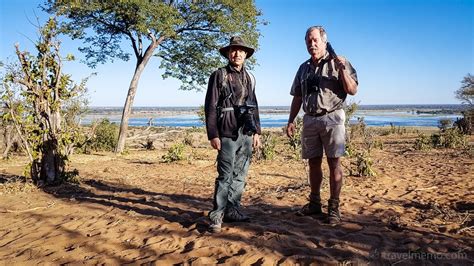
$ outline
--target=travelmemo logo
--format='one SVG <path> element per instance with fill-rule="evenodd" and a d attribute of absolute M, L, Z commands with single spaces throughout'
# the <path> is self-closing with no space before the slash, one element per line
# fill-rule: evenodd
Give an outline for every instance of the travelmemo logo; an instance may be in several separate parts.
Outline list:
<path fill-rule="evenodd" d="M 463 252 L 441 253 L 414 252 L 410 251 L 406 252 L 380 252 L 377 250 L 375 250 L 370 253 L 369 257 L 372 259 L 378 259 L 402 261 L 409 260 L 447 260 L 468 259 L 467 254 Z"/>

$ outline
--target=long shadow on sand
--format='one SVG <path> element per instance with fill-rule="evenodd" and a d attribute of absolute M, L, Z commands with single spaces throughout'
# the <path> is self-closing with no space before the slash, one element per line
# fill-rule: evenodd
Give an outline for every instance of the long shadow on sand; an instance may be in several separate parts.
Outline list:
<path fill-rule="evenodd" d="M 81 186 L 64 185 L 54 188 L 46 188 L 45 191 L 60 199 L 69 201 L 72 197 L 79 203 L 91 203 L 119 209 L 125 212 L 130 211 L 149 217 L 160 217 L 170 223 L 178 223 L 181 229 L 173 231 L 167 230 L 162 232 L 158 229 L 150 233 L 175 235 L 184 238 L 189 237 L 214 239 L 252 247 L 256 250 L 265 250 L 278 254 L 281 258 L 278 262 L 297 263 L 305 265 L 315 262 L 320 263 L 329 263 L 340 262 L 386 264 L 401 263 L 405 265 L 434 264 L 446 263 L 460 265 L 471 265 L 473 254 L 471 246 L 473 239 L 465 237 L 454 237 L 433 232 L 427 229 L 411 228 L 384 222 L 378 217 L 348 213 L 344 214 L 346 222 L 334 227 L 325 224 L 322 217 L 301 217 L 295 216 L 291 206 L 277 206 L 258 200 L 245 208 L 252 218 L 252 223 L 243 223 L 225 224 L 222 233 L 211 234 L 206 231 L 207 221 L 203 215 L 211 208 L 211 200 L 189 194 L 157 193 L 134 187 L 130 187 L 114 183 L 86 180 Z M 165 255 L 158 255 L 154 250 L 147 250 L 147 245 L 134 247 L 142 250 L 146 259 L 139 263 L 158 261 Z M 192 256 L 194 241 L 188 241 L 179 253 Z M 240 250 L 230 256 L 221 256 L 217 258 L 219 263 L 224 263 L 231 258 L 243 255 L 247 252 Z M 255 265 L 262 264 L 264 257 L 255 261 Z"/>
<path fill-rule="evenodd" d="M 18 181 L 23 182 L 23 183 L 27 181 L 26 177 L 14 175 L 2 173 L 0 173 L 0 184 L 3 184 L 9 182 L 14 182 Z"/>

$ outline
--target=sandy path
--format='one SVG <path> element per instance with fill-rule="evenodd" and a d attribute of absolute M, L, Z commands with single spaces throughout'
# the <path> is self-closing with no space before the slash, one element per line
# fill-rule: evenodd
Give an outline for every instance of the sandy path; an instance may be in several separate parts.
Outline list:
<path fill-rule="evenodd" d="M 78 155 L 73 158 L 73 166 L 80 170 L 82 185 L 64 185 L 43 190 L 31 189 L 26 192 L 4 193 L 0 197 L 0 258 L 3 264 L 84 263 L 132 264 L 153 263 L 158 265 L 179 264 L 203 264 L 286 265 L 320 263 L 328 264 L 347 263 L 377 263 L 406 265 L 433 264 L 472 265 L 474 261 L 472 230 L 458 231 L 473 224 L 473 160 L 464 154 L 450 150 L 435 150 L 428 152 L 419 152 L 409 149 L 408 140 L 387 140 L 384 150 L 376 150 L 374 154 L 375 166 L 378 176 L 374 178 L 346 177 L 341 208 L 344 220 L 341 225 L 333 227 L 324 223 L 324 217 L 299 217 L 294 215 L 295 210 L 305 202 L 309 190 L 306 184 L 306 175 L 303 164 L 286 156 L 279 156 L 273 161 L 252 164 L 243 203 L 246 211 L 252 218 L 252 223 L 225 224 L 221 234 L 211 234 L 206 231 L 208 222 L 205 216 L 210 208 L 215 176 L 214 152 L 205 147 L 195 148 L 192 160 L 168 164 L 160 163 L 160 157 L 165 151 L 131 151 L 129 155 L 115 156 L 110 154 Z M 20 160 L 2 164 L 0 168 L 2 183 L 7 183 L 12 175 L 21 173 Z M 325 183 L 321 197 L 328 199 L 328 189 Z"/>

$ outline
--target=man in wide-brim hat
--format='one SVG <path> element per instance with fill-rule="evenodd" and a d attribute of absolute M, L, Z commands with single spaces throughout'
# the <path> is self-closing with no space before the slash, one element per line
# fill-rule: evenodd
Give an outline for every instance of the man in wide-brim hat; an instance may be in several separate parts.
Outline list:
<path fill-rule="evenodd" d="M 213 208 L 209 213 L 210 222 L 210 232 L 220 232 L 223 222 L 244 222 L 249 221 L 249 217 L 241 212 L 240 204 L 245 185 L 253 148 L 261 146 L 260 137 L 261 132 L 258 106 L 255 91 L 255 78 L 244 66 L 246 59 L 252 56 L 255 50 L 241 38 L 236 36 L 231 38 L 228 45 L 219 49 L 220 54 L 228 59 L 228 65 L 220 68 L 212 73 L 209 80 L 205 103 L 205 109 L 207 136 L 212 147 L 218 151 L 217 162 L 218 177 L 216 178 L 213 204 Z"/>
<path fill-rule="evenodd" d="M 229 58 L 228 52 L 229 52 L 231 47 L 238 48 L 239 48 L 246 52 L 246 59 L 251 57 L 254 53 L 255 49 L 249 46 L 245 43 L 241 37 L 237 36 L 230 38 L 230 44 L 226 46 L 219 49 L 220 54 L 225 58 Z"/>

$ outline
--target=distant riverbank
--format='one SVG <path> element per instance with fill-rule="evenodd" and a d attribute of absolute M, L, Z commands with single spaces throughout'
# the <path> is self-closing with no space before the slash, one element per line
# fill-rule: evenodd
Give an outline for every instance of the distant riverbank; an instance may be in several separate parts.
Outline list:
<path fill-rule="evenodd" d="M 420 105 L 412 104 L 408 105 L 359 105 L 357 110 L 364 111 L 392 111 L 412 113 L 450 114 L 460 114 L 464 107 L 463 105 L 457 104 Z M 172 115 L 189 114 L 193 114 L 199 111 L 200 107 L 132 107 L 132 113 L 134 117 L 153 115 L 158 116 L 163 115 L 167 116 Z M 86 115 L 121 115 L 123 108 L 121 107 L 90 107 Z M 290 108 L 289 106 L 260 106 L 259 108 L 261 113 L 288 113 Z"/>
<path fill-rule="evenodd" d="M 461 112 L 463 109 L 463 105 L 360 105 L 357 111 L 351 120 L 352 122 L 356 122 L 358 117 L 363 117 L 365 122 L 369 126 L 406 126 L 437 127 L 440 120 L 448 119 L 454 121 L 462 116 Z M 129 126 L 146 126 L 151 119 L 154 126 L 198 127 L 203 125 L 197 114 L 199 107 L 135 107 L 129 120 Z M 286 125 L 289 112 L 289 106 L 260 106 L 261 117 L 261 123 L 263 127 L 281 127 Z M 89 124 L 94 121 L 106 118 L 115 123 L 120 123 L 122 111 L 122 108 L 116 107 L 92 107 L 82 120 L 82 124 Z"/>

